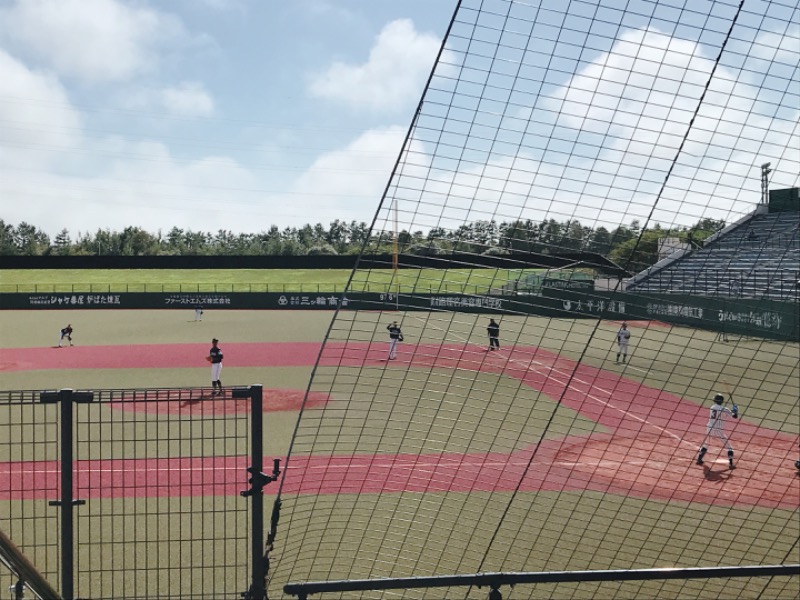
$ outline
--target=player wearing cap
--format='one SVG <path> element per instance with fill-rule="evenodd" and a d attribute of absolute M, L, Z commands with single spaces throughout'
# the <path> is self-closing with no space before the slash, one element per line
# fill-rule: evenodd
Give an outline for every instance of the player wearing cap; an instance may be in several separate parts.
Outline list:
<path fill-rule="evenodd" d="M 212 395 L 222 395 L 222 386 L 220 378 L 222 367 L 223 354 L 218 345 L 219 340 L 215 337 L 212 341 L 212 346 L 207 357 L 207 361 L 211 363 Z"/>
<path fill-rule="evenodd" d="M 703 465 L 704 463 L 703 459 L 708 450 L 706 443 L 707 439 L 714 437 L 720 439 L 727 449 L 728 460 L 730 469 L 735 469 L 733 460 L 734 452 L 733 448 L 729 440 L 724 431 L 724 424 L 726 415 L 731 415 L 734 419 L 738 418 L 738 408 L 736 404 L 732 404 L 732 410 L 723 406 L 724 400 L 724 396 L 718 393 L 714 397 L 707 425 L 707 433 L 699 452 L 696 464 Z"/>
<path fill-rule="evenodd" d="M 492 318 L 490 318 L 490 322 L 487 328 L 487 332 L 489 340 L 489 351 L 495 350 L 499 350 L 500 346 L 499 345 L 500 325 Z"/>
<path fill-rule="evenodd" d="M 630 332 L 628 329 L 627 323 L 623 322 L 617 333 L 617 338 L 618 350 L 616 356 L 616 362 L 620 363 L 620 355 L 622 358 L 622 362 L 625 363 L 626 361 L 628 350 L 628 345 L 630 337 Z"/>
<path fill-rule="evenodd" d="M 397 349 L 399 342 L 403 341 L 403 335 L 400 327 L 396 320 L 386 327 L 389 333 L 389 360 L 394 360 L 397 356 Z"/>
<path fill-rule="evenodd" d="M 60 337 L 58 345 L 58 349 L 62 347 L 63 340 L 66 338 L 68 341 L 70 346 L 73 346 L 72 336 L 73 329 L 70 323 L 65 327 L 60 330 Z"/>

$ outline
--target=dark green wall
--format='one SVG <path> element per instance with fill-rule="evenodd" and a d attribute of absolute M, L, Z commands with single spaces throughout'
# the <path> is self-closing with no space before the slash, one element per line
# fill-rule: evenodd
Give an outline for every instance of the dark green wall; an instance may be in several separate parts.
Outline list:
<path fill-rule="evenodd" d="M 403 294 L 398 298 L 392 293 L 350 293 L 343 302 L 340 295 L 332 293 L 136 293 L 100 294 L 74 293 L 0 294 L 0 309 L 156 309 L 193 310 L 196 303 L 201 302 L 206 310 L 224 309 L 293 310 L 334 310 L 342 301 L 342 308 L 348 310 L 413 310 L 499 314 L 533 315 L 572 319 L 578 318 L 620 320 L 658 320 L 677 325 L 762 338 L 800 341 L 798 303 L 761 300 L 732 300 L 673 295 L 639 295 L 608 292 L 563 290 L 544 287 L 544 295 L 474 296 L 455 294 Z"/>

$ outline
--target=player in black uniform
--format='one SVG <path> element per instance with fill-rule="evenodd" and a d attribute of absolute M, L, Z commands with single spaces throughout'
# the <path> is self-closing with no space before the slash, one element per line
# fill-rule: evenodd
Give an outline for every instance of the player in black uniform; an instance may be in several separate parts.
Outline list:
<path fill-rule="evenodd" d="M 390 342 L 389 345 L 389 360 L 393 360 L 397 358 L 397 348 L 399 342 L 403 341 L 403 335 L 400 327 L 396 320 L 386 327 L 389 333 Z"/>
<path fill-rule="evenodd" d="M 65 328 L 60 329 L 60 337 L 58 345 L 59 349 L 62 347 L 62 343 L 65 337 L 69 342 L 69 346 L 73 346 L 71 335 L 73 331 L 71 324 L 68 324 Z"/>
<path fill-rule="evenodd" d="M 499 349 L 499 341 L 500 327 L 498 323 L 492 318 L 490 318 L 490 322 L 487 327 L 487 331 L 489 339 L 489 350 L 495 350 Z"/>
<path fill-rule="evenodd" d="M 212 395 L 222 395 L 223 392 L 220 378 L 222 367 L 223 354 L 218 345 L 219 340 L 215 337 L 212 341 L 212 346 L 209 352 L 207 359 L 211 364 Z"/>

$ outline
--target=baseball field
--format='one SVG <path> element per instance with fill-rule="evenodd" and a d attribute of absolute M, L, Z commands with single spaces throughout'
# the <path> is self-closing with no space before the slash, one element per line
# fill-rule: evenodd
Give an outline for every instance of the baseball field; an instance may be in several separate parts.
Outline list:
<path fill-rule="evenodd" d="M 237 597 L 248 585 L 249 503 L 239 494 L 247 488 L 247 436 L 250 416 L 246 399 L 202 395 L 210 386 L 206 354 L 214 337 L 224 352 L 223 386 L 264 385 L 264 458 L 285 458 L 314 365 L 361 373 L 357 395 L 316 383 L 306 399 L 306 415 L 336 419 L 343 429 L 335 442 L 295 447 L 282 492 L 296 508 L 313 498 L 316 507 L 335 495 L 341 516 L 348 512 L 348 486 L 333 477 L 332 451 L 361 455 L 365 471 L 353 494 L 375 494 L 376 510 L 391 514 L 397 496 L 459 497 L 467 503 L 520 491 L 537 503 L 559 502 L 549 516 L 559 521 L 571 502 L 596 504 L 591 526 L 603 525 L 605 545 L 619 536 L 619 556 L 629 554 L 632 567 L 671 557 L 676 566 L 790 563 L 798 553 L 800 480 L 793 466 L 800 444 L 800 357 L 797 344 L 747 340 L 721 344 L 713 333 L 671 327 L 655 322 L 634 323 L 629 363 L 615 364 L 613 339 L 619 324 L 502 316 L 504 346 L 487 356 L 483 315 L 464 315 L 437 329 L 423 313 L 350 315 L 330 329 L 333 312 L 207 310 L 199 323 L 191 310 L 79 311 L 0 311 L 0 391 L 74 388 L 82 390 L 181 388 L 200 391 L 186 399 L 155 400 L 128 392 L 118 400 L 76 407 L 76 496 L 86 503 L 76 507 L 76 592 L 83 597 L 186 596 Z M 0 414 L 0 526 L 53 583 L 59 585 L 58 509 L 48 504 L 59 496 L 58 411 L 51 406 L 9 398 Z M 517 543 L 536 544 L 536 554 L 554 571 L 602 563 L 596 540 L 578 522 L 540 523 L 535 530 L 508 532 Z M 703 468 L 692 463 L 705 432 L 709 394 L 719 388 L 733 394 L 743 417 L 728 428 L 737 452 L 737 470 L 728 470 L 724 449 L 712 446 Z M 287 565 L 292 553 L 276 545 L 269 597 L 279 597 L 284 583 L 336 569 L 365 543 L 347 532 L 320 565 Z M 476 548 L 469 542 L 470 523 L 442 512 L 426 529 L 454 559 L 440 563 L 457 565 Z M 739 597 L 792 596 L 784 582 L 751 581 L 735 584 Z M 435 382 L 439 406 L 459 405 L 457 421 L 424 405 L 414 382 Z M 405 338 L 397 362 L 386 362 L 386 320 L 401 319 Z M 304 544 L 325 527 L 322 511 L 306 515 Z M 493 465 L 481 478 L 462 478 L 463 470 L 490 457 Z M 547 467 L 524 475 L 519 472 L 534 448 Z M 404 476 L 404 460 L 416 465 L 427 456 L 426 478 Z M 699 596 L 715 597 L 731 589 L 731 581 L 705 586 Z M 58 348 L 60 328 L 72 324 L 74 345 Z M 373 408 L 400 398 L 414 409 L 385 411 Z M 432 430 L 416 437 L 414 422 L 424 412 Z M 709 535 L 724 541 L 726 556 L 705 554 L 716 547 Z M 298 516 L 287 516 L 281 535 L 291 535 Z M 486 419 L 487 402 L 507 417 Z M 470 378 L 471 385 L 451 385 L 454 376 Z M 12 585 L 7 572 L 0 571 L 0 587 Z M 529 590 L 520 588 L 506 598 L 528 597 Z M 469 597 L 485 598 L 486 590 L 474 590 Z"/>

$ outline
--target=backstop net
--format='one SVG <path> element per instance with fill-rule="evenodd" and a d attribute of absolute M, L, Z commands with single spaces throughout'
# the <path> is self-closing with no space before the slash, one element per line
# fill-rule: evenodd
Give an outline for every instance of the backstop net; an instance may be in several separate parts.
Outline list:
<path fill-rule="evenodd" d="M 373 223 L 373 235 L 348 286 L 349 294 L 383 285 L 384 293 L 353 310 L 344 298 L 330 328 L 308 389 L 329 401 L 306 404 L 298 421 L 280 493 L 281 514 L 272 555 L 270 597 L 281 597 L 285 583 L 470 574 L 778 565 L 800 563 L 800 482 L 794 462 L 800 459 L 800 366 L 796 288 L 800 266 L 797 193 L 800 176 L 800 14 L 796 1 L 569 1 L 462 0 L 458 4 Z M 544 584 L 503 589 L 503 598 L 797 597 L 797 576 Z M 451 587 L 431 590 L 333 592 L 329 597 L 486 598 L 487 589 Z M 750 275 L 771 268 L 792 293 L 770 294 L 770 282 Z M 394 265 L 373 259 L 391 249 L 398 251 Z M 726 439 L 706 430 L 713 412 Z M 786 190 L 780 202 L 769 202 L 771 190 Z M 695 287 L 710 270 L 714 285 Z M 513 283 L 533 279 L 539 284 L 521 289 Z M 640 283 L 658 274 L 658 287 Z"/>

